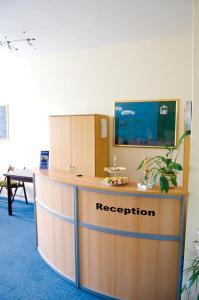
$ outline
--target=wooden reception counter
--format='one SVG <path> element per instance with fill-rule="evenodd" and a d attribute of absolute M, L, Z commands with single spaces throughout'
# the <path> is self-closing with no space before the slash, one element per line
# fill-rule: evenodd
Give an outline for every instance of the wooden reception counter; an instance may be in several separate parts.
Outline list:
<path fill-rule="evenodd" d="M 103 183 L 101 178 L 85 177 L 87 176 L 78 177 L 73 174 L 56 170 L 34 170 L 35 189 L 37 245 L 40 254 L 47 264 L 65 278 L 73 283 L 78 287 L 111 299 L 146 300 L 173 300 L 180 299 L 181 274 L 184 222 L 184 200 L 186 193 L 180 188 L 171 190 L 168 194 L 163 194 L 157 189 L 142 191 L 137 188 L 136 184 L 130 183 L 125 186 L 108 186 Z"/>

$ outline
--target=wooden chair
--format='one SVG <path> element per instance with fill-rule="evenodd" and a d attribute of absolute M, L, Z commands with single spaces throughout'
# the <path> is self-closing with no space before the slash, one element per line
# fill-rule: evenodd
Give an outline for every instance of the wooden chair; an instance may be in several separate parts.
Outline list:
<path fill-rule="evenodd" d="M 11 181 L 11 190 L 14 189 L 14 194 L 12 191 L 12 201 L 13 203 L 17 190 L 17 189 L 22 187 L 23 188 L 24 196 L 26 204 L 28 204 L 26 191 L 24 182 L 22 181 Z M 6 175 L 4 179 L 0 181 L 0 193 L 1 193 L 3 188 L 6 188 L 7 190 L 7 180 Z M 16 170 L 15 169 L 14 167 L 10 166 L 9 167 L 7 172 L 12 171 Z"/>

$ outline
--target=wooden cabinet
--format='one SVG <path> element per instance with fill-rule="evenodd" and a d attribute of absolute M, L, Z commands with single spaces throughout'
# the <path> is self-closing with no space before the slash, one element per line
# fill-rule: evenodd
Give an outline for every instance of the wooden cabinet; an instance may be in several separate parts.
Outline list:
<path fill-rule="evenodd" d="M 108 133 L 109 135 L 108 117 L 101 115 L 73 115 L 69 116 L 50 116 L 50 164 L 51 168 L 75 172 L 83 175 L 103 177 L 105 176 L 104 167 L 109 165 L 109 142 Z"/>
<path fill-rule="evenodd" d="M 60 116 L 58 117 L 50 117 L 50 164 L 52 168 L 67 170 L 69 170 L 69 167 L 71 163 L 71 159 L 70 157 L 71 153 L 70 148 L 70 117 Z"/>

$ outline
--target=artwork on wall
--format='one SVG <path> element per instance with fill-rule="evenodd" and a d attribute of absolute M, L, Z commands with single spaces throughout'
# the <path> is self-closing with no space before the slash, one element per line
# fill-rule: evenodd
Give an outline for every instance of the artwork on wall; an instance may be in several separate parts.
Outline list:
<path fill-rule="evenodd" d="M 188 100 L 187 102 L 186 100 L 185 113 L 185 131 L 190 132 L 191 132 L 192 115 L 192 101 Z"/>
<path fill-rule="evenodd" d="M 8 105 L 0 105 L 0 138 L 1 140 L 6 139 L 8 139 Z"/>
<path fill-rule="evenodd" d="M 178 100 L 174 99 L 175 100 L 157 100 L 135 101 L 121 101 L 115 102 L 114 109 L 114 145 L 119 146 L 148 147 L 161 147 L 165 145 L 174 146 L 176 142 L 177 138 L 177 130 Z"/>

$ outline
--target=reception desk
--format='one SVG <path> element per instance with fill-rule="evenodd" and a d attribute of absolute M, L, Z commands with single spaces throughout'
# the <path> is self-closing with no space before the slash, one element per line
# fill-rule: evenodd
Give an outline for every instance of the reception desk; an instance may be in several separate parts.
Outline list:
<path fill-rule="evenodd" d="M 173 189 L 167 194 L 163 194 L 157 189 L 142 191 L 137 188 L 136 184 L 130 183 L 125 186 L 108 186 L 103 183 L 101 178 L 85 177 L 87 176 L 78 177 L 73 174 L 57 170 L 34 170 L 35 194 L 35 208 L 37 243 L 37 249 L 42 257 L 50 267 L 79 288 L 84 289 L 97 295 L 112 299 L 143 300 L 173 300 L 180 299 L 181 276 L 184 224 L 184 200 L 186 193 L 180 188 Z"/>

